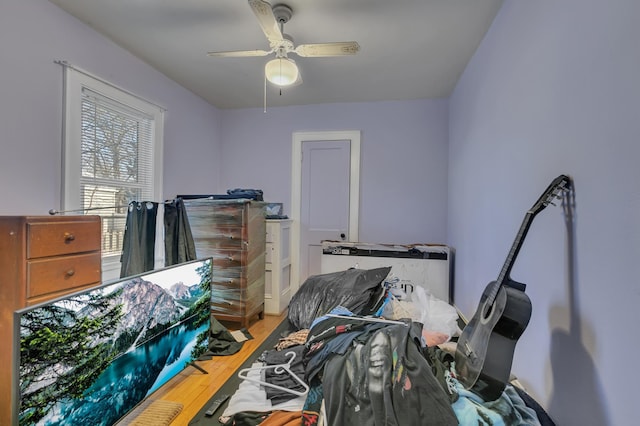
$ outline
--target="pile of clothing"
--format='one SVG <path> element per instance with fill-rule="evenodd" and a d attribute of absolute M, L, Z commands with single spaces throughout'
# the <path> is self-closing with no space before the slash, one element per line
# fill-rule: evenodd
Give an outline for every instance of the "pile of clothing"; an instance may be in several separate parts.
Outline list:
<path fill-rule="evenodd" d="M 384 300 L 388 299 L 383 284 L 388 268 L 367 271 L 351 270 L 338 274 L 311 277 L 300 289 L 290 304 L 288 318 L 294 329 L 271 350 L 264 353 L 247 374 L 254 374 L 254 380 L 245 380 L 231 399 L 220 420 L 224 425 L 373 425 L 423 426 L 428 425 L 554 425 L 538 404 L 524 403 L 533 401 L 524 391 L 509 384 L 498 400 L 487 402 L 465 389 L 456 378 L 454 342 L 445 342 L 450 336 L 435 343 L 424 337 L 433 336 L 424 325 L 429 320 L 417 321 L 412 318 L 389 319 L 374 314 L 384 312 Z M 267 367 L 287 365 L 287 369 Z"/>

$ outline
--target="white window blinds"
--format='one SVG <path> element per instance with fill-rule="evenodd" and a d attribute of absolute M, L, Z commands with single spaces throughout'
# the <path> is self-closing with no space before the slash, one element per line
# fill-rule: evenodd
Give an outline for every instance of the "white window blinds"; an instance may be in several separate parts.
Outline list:
<path fill-rule="evenodd" d="M 112 207 L 94 211 L 103 217 L 103 226 L 107 232 L 103 234 L 103 255 L 120 254 L 126 216 L 126 205 L 132 201 L 153 200 L 153 133 L 152 118 L 123 104 L 113 101 L 84 88 L 81 106 L 81 190 L 82 208 L 93 209 L 97 207 Z"/>
<path fill-rule="evenodd" d="M 115 271 L 119 271 L 119 264 L 127 213 L 127 205 L 132 201 L 156 201 L 161 199 L 163 111 L 158 107 L 110 84 L 74 68 L 66 67 L 64 166 L 63 202 L 65 210 L 82 209 L 88 214 L 96 214 L 102 217 L 102 237 L 103 279 L 116 277 Z"/>

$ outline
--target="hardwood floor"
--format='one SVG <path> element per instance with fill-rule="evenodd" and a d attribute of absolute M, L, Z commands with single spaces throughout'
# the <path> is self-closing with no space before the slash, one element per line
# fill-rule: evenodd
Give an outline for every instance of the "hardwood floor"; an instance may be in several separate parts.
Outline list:
<path fill-rule="evenodd" d="M 189 421 L 199 412 L 212 396 L 253 352 L 269 335 L 286 316 L 286 311 L 279 316 L 273 315 L 265 315 L 264 319 L 253 322 L 247 329 L 254 338 L 245 342 L 241 350 L 236 354 L 225 356 L 217 356 L 210 360 L 197 363 L 209 373 L 205 374 L 193 367 L 188 367 L 153 394 L 152 398 L 183 403 L 183 409 L 177 418 L 170 425 L 177 426 L 188 425 Z M 230 331 L 240 328 L 240 324 L 223 323 Z"/>

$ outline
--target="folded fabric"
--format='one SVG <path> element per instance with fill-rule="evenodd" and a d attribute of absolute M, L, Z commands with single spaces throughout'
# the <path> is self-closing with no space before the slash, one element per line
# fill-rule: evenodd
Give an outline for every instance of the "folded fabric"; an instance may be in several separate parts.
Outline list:
<path fill-rule="evenodd" d="M 233 415 L 226 419 L 222 422 L 224 426 L 256 426 L 260 425 L 269 417 L 269 413 L 255 412 L 241 412 Z"/>
<path fill-rule="evenodd" d="M 238 188 L 232 189 L 227 190 L 227 195 L 238 198 L 243 198 L 252 199 L 256 201 L 263 201 L 263 191 L 258 189 L 251 189 Z"/>
<path fill-rule="evenodd" d="M 267 397 L 265 389 L 255 382 L 247 380 L 242 380 L 236 391 L 229 400 L 228 404 L 221 417 L 220 422 L 224 423 L 227 418 L 237 413 L 246 411 L 261 412 L 269 412 L 277 410 L 286 411 L 302 411 L 303 406 L 306 399 L 305 396 L 300 396 L 282 403 L 274 405 Z M 261 381 L 261 374 L 259 370 L 248 370 L 247 377 L 257 381 Z M 260 362 L 256 362 L 250 367 L 255 368 L 265 365 Z"/>
<path fill-rule="evenodd" d="M 302 413 L 301 411 L 292 412 L 280 411 L 275 411 L 268 416 L 260 425 L 263 426 L 297 426 L 301 425 Z"/>
<path fill-rule="evenodd" d="M 280 339 L 275 348 L 280 351 L 292 346 L 301 345 L 305 343 L 310 329 L 303 329 L 292 333 L 285 337 Z"/>
<path fill-rule="evenodd" d="M 266 365 L 275 365 L 288 364 L 291 373 L 297 376 L 298 380 L 285 371 L 280 371 L 276 368 L 272 368 L 264 370 L 264 381 L 273 385 L 299 392 L 305 392 L 305 387 L 298 381 L 303 379 L 305 372 L 305 368 L 303 364 L 303 352 L 306 348 L 302 345 L 296 345 L 284 351 L 271 350 L 266 352 L 264 358 Z M 293 393 L 271 387 L 266 387 L 267 397 L 275 404 L 283 402 L 297 397 Z"/>
<path fill-rule="evenodd" d="M 213 317 L 211 319 L 211 325 L 209 335 L 208 353 L 204 355 L 229 355 L 237 353 L 243 346 L 244 342 L 238 342 L 227 328 L 222 325 L 218 320 Z"/>

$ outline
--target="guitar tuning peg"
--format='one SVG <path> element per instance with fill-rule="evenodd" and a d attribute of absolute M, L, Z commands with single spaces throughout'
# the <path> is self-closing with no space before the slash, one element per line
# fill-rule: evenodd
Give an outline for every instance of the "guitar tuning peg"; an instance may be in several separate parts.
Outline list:
<path fill-rule="evenodd" d="M 553 201 L 549 201 L 549 204 L 553 205 L 551 206 L 556 206 L 556 205 Z"/>

